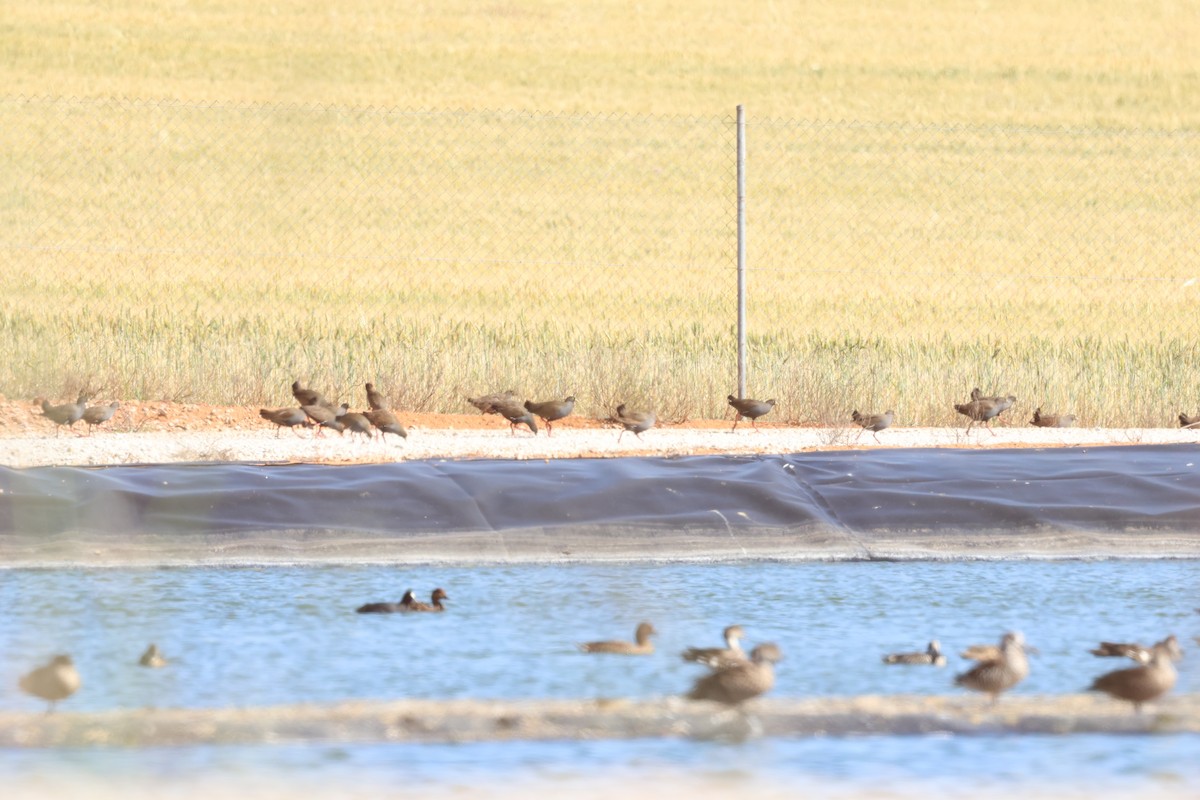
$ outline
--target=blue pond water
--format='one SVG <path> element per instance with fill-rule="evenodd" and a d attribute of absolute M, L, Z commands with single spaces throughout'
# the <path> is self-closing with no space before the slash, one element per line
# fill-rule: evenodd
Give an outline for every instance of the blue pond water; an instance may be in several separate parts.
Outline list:
<path fill-rule="evenodd" d="M 776 640 L 786 653 L 774 694 L 796 696 L 955 692 L 950 677 L 965 663 L 953 656 L 948 670 L 883 667 L 879 655 L 897 649 L 918 649 L 936 637 L 951 654 L 969 643 L 994 641 L 1006 629 L 1020 629 L 1041 652 L 1021 693 L 1079 692 L 1094 675 L 1118 665 L 1086 653 L 1100 639 L 1150 640 L 1175 632 L 1187 646 L 1200 631 L 1200 561 L 1103 561 L 925 562 L 555 565 L 401 568 L 377 566 L 109 569 L 10 569 L 0 579 L 0 671 L 0 709 L 34 709 L 38 704 L 15 690 L 18 674 L 56 652 L 72 652 L 86 683 L 68 707 L 84 710 L 154 706 L 217 707 L 365 698 L 438 698 L 645 697 L 677 694 L 687 687 L 698 669 L 676 657 L 685 646 L 717 644 L 723 625 L 742 623 L 750 641 Z M 353 608 L 367 600 L 395 600 L 410 586 L 424 596 L 436 585 L 448 590 L 450 611 L 440 615 L 358 615 Z M 628 638 L 643 618 L 657 625 L 659 653 L 643 659 L 584 655 L 574 645 L 595 638 Z M 148 642 L 156 642 L 176 663 L 168 670 L 141 670 L 134 663 Z M 1200 657 L 1181 663 L 1179 692 L 1199 687 Z"/>
<path fill-rule="evenodd" d="M 1018 628 L 1040 652 L 1018 694 L 1074 693 L 1103 671 L 1123 666 L 1086 653 L 1100 639 L 1149 641 L 1175 632 L 1186 649 L 1176 693 L 1199 689 L 1200 560 L 1131 560 L 663 563 L 430 566 L 337 565 L 165 567 L 23 567 L 10 562 L 0 576 L 0 711 L 39 711 L 42 705 L 16 691 L 17 676 L 56 652 L 73 654 L 85 685 L 63 708 L 86 711 L 128 708 L 256 706 L 364 698 L 656 697 L 684 692 L 699 671 L 676 656 L 685 646 L 717 644 L 722 626 L 741 622 L 751 642 L 776 640 L 786 654 L 773 695 L 797 697 L 877 693 L 958 694 L 951 677 L 965 666 L 956 651 Z M 669 740 L 483 743 L 466 745 L 313 745 L 0 751 L 3 797 L 161 797 L 165 785 L 178 797 L 429 796 L 779 796 L 914 797 L 972 791 L 972 795 L 1200 797 L 1200 736 L 886 737 L 751 740 L 738 745 Z M 770 494 L 784 526 L 818 523 L 857 533 L 909 509 L 912 530 L 999 522 L 1091 530 L 1160 529 L 1192 536 L 1199 488 L 1193 450 L 1147 451 L 1136 482 L 1122 480 L 1118 466 L 1132 454 L 1103 454 L 1107 484 L 1097 487 L 1088 453 L 1075 465 L 1025 466 L 1028 456 L 1005 455 L 1002 478 L 910 455 L 899 478 L 887 459 L 854 465 L 795 462 L 797 473 L 769 460 L 704 462 L 715 487 L 735 486 L 726 517 Z M 192 466 L 173 477 L 196 488 L 182 507 L 153 472 L 5 472 L 0 531 L 15 544 L 87 530 L 99 541 L 229 530 L 290 528 L 297 539 L 394 524 L 374 510 L 334 511 L 345 482 L 313 497 L 308 472 L 294 470 L 298 491 L 267 503 L 257 488 L 269 475 L 245 466 L 222 472 L 217 493 L 203 487 L 210 474 Z M 477 491 L 462 530 L 520 528 L 521 494 Z M 706 505 L 696 498 L 665 504 L 692 465 L 668 462 L 640 522 L 700 524 L 676 511 Z M 357 615 L 352 610 L 365 600 L 397 600 L 410 587 L 425 597 L 437 585 L 448 590 L 450 611 L 442 615 Z M 584 655 L 574 645 L 593 638 L 627 638 L 642 619 L 655 622 L 659 652 L 648 658 Z M 886 667 L 878 660 L 886 651 L 920 649 L 935 637 L 952 657 L 947 669 Z M 412 510 L 394 474 L 339 472 L 370 484 L 358 492 L 385 509 Z M 450 508 L 483 465 L 450 465 L 440 482 Z M 631 508 L 596 494 L 593 517 L 628 525 Z M 134 663 L 148 642 L 156 642 L 173 662 L 164 670 L 143 670 Z M 544 466 L 538 474 L 545 486 L 593 486 Z M 862 486 L 847 484 L 847 472 L 880 488 L 865 505 Z M 743 480 L 748 469 L 782 485 L 768 491 L 761 480 Z M 947 486 L 960 486 L 951 515 L 945 513 Z M 620 473 L 624 485 L 643 488 L 645 476 Z M 943 470 L 921 484 L 912 470 Z"/>

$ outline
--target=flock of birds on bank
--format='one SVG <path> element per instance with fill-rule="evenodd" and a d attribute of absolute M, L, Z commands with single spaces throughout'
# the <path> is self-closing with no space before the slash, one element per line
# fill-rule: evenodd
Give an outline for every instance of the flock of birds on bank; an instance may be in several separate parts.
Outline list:
<path fill-rule="evenodd" d="M 784 659 L 780 647 L 772 642 L 760 643 L 747 653 L 740 645 L 746 634 L 742 626 L 735 624 L 723 629 L 724 647 L 689 647 L 681 653 L 682 660 L 705 666 L 709 671 L 697 679 L 684 697 L 736 706 L 769 692 L 775 684 L 775 665 Z M 1102 642 L 1089 652 L 1098 657 L 1124 657 L 1136 662 L 1136 666 L 1110 671 L 1096 678 L 1088 688 L 1131 703 L 1136 714 L 1144 703 L 1156 701 L 1172 689 L 1178 676 L 1174 664 L 1184 657 L 1176 636 L 1171 635 L 1148 647 L 1135 643 Z M 1030 671 L 1027 655 L 1038 651 L 1027 645 L 1019 632 L 1006 632 L 997 645 L 971 645 L 959 655 L 977 664 L 954 678 L 955 685 L 988 695 L 993 706 L 1001 695 L 1025 679 Z M 70 655 L 62 654 L 19 678 L 19 689 L 49 703 L 47 714 L 53 711 L 56 703 L 75 694 L 83 683 Z M 656 650 L 652 639 L 658 632 L 650 622 L 640 622 L 632 640 L 603 640 L 580 643 L 577 648 L 584 653 L 632 656 L 652 655 Z M 354 610 L 360 614 L 445 613 L 449 595 L 440 587 L 433 590 L 429 604 L 417 600 L 412 589 L 407 590 L 399 602 L 367 602 Z M 886 665 L 946 666 L 947 660 L 936 639 L 923 651 L 887 654 L 881 660 Z M 138 660 L 141 667 L 162 668 L 169 664 L 156 645 L 151 643 Z"/>
<path fill-rule="evenodd" d="M 325 429 L 370 439 L 376 435 L 382 440 L 388 433 L 406 439 L 409 433 L 391 409 L 387 397 L 371 383 L 365 384 L 368 408 L 360 412 L 351 411 L 348 403 L 335 404 L 320 392 L 295 381 L 292 385 L 292 393 L 299 406 L 258 410 L 263 419 L 277 426 L 277 436 L 285 429 L 315 428 L 317 436 L 322 436 Z M 553 424 L 573 414 L 576 400 L 574 396 L 537 402 L 525 399 L 511 390 L 466 399 L 484 414 L 496 414 L 507 420 L 514 436 L 519 425 L 524 425 L 535 437 L 538 432 L 538 419 L 542 420 L 548 436 L 552 435 Z M 71 430 L 76 422 L 85 421 L 89 435 L 94 427 L 108 421 L 121 404 L 117 401 L 104 405 L 87 406 L 87 393 L 81 393 L 75 402 L 53 405 L 43 398 L 37 398 L 44 416 L 55 423 L 56 437 L 62 425 Z M 1017 402 L 1015 395 L 985 396 L 977 386 L 966 402 L 953 404 L 954 410 L 968 419 L 966 434 L 978 422 L 995 435 L 990 423 Z M 639 437 L 658 423 L 653 410 L 634 410 L 621 403 L 607 421 L 621 427 L 618 443 L 627 431 Z M 757 421 L 772 411 L 777 401 L 738 398 L 731 394 L 727 399 L 735 414 L 732 431 L 745 419 L 757 430 Z M 864 414 L 854 409 L 850 420 L 861 428 L 857 438 L 870 431 L 878 443 L 878 433 L 892 426 L 895 418 L 893 410 Z M 1038 427 L 1073 427 L 1077 420 L 1073 414 L 1045 413 L 1038 406 L 1029 424 Z M 1200 414 L 1190 416 L 1182 412 L 1177 417 L 1182 428 L 1200 428 Z"/>

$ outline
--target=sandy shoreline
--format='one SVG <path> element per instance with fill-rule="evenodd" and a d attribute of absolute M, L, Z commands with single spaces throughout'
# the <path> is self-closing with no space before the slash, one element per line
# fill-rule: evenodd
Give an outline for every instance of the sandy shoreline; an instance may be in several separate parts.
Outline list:
<path fill-rule="evenodd" d="M 994 436 L 982 430 L 965 434 L 961 428 L 898 428 L 882 432 L 879 444 L 868 434 L 858 438 L 850 428 L 765 428 L 761 431 L 705 427 L 660 428 L 646 432 L 640 440 L 627 434 L 618 442 L 618 431 L 606 428 L 564 428 L 550 437 L 522 431 L 512 436 L 506 426 L 480 428 L 412 428 L 406 441 L 389 436 L 386 441 L 355 441 L 335 435 L 317 437 L 311 432 L 275 434 L 272 430 L 241 429 L 120 432 L 100 430 L 91 435 L 30 433 L 0 437 L 0 465 L 16 468 L 75 465 L 86 466 L 204 462 L 293 463 L 381 463 L 430 459 L 510 459 L 519 460 L 594 457 L 779 454 L 854 449 L 937 448 L 1033 448 L 1196 443 L 1200 438 L 1195 431 L 1165 428 L 1137 429 L 1091 429 L 997 428 Z"/>
<path fill-rule="evenodd" d="M 1200 733 L 1200 694 L 1173 695 L 1137 714 L 1128 705 L 1097 695 L 1005 696 L 994 708 L 977 696 L 870 696 L 797 699 L 768 697 L 747 705 L 748 716 L 715 704 L 680 699 L 458 700 L 353 701 L 254 708 L 198 709 L 137 709 L 87 713 L 0 712 L 0 747 L 120 747 L 325 742 L 455 742 L 672 737 L 703 740 L 768 736 L 823 736 L 1021 733 L 1062 735 L 1098 733 L 1145 734 Z"/>

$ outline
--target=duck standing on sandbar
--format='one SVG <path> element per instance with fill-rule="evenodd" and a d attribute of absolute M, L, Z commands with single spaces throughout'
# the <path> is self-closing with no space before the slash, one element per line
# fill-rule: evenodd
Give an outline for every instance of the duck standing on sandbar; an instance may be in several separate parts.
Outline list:
<path fill-rule="evenodd" d="M 991 704 L 995 704 L 1000 694 L 1010 689 L 1029 675 L 1029 666 L 1023 636 L 1018 632 L 1008 632 L 1002 637 L 997 658 L 982 661 L 968 671 L 955 677 L 956 684 L 972 690 L 988 694 L 991 699 Z"/>
<path fill-rule="evenodd" d="M 81 679 L 70 655 L 56 655 L 46 664 L 36 668 L 19 679 L 19 687 L 23 692 L 47 701 L 49 705 L 47 711 L 48 715 L 53 711 L 56 703 L 73 695 L 81 687 Z"/>
<path fill-rule="evenodd" d="M 1164 642 L 1158 642 L 1151 650 L 1148 663 L 1129 668 L 1112 671 L 1095 679 L 1088 690 L 1103 692 L 1116 699 L 1132 702 L 1135 713 L 1139 713 L 1143 704 L 1156 700 L 1171 690 L 1175 685 L 1177 674 L 1170 649 Z"/>
<path fill-rule="evenodd" d="M 719 669 L 698 679 L 686 696 L 694 700 L 707 700 L 730 705 L 737 705 L 764 694 L 774 686 L 774 664 L 782 660 L 781 650 L 773 643 L 763 643 L 753 649 L 748 660 Z"/>

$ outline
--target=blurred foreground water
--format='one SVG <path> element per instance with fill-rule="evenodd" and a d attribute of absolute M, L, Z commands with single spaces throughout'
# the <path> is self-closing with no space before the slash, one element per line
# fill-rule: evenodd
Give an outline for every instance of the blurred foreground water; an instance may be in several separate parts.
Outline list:
<path fill-rule="evenodd" d="M 1035 561 L 553 565 L 401 568 L 377 566 L 11 569 L 0 572 L 0 709 L 40 712 L 42 704 L 16 691 L 17 676 L 56 652 L 70 652 L 84 677 L 83 689 L 61 705 L 64 711 L 152 707 L 220 707 L 399 698 L 655 697 L 682 693 L 701 669 L 677 658 L 684 646 L 718 644 L 723 625 L 743 623 L 750 641 L 776 640 L 785 651 L 774 695 L 959 694 L 951 678 L 967 664 L 955 654 L 966 644 L 991 641 L 1008 628 L 1020 629 L 1041 652 L 1017 694 L 1078 693 L 1097 674 L 1126 664 L 1087 653 L 1100 639 L 1148 641 L 1174 632 L 1186 648 L 1176 692 L 1196 691 L 1200 669 L 1193 636 L 1200 635 L 1200 562 L 1185 560 Z M 419 791 L 423 797 L 799 796 L 904 798 L 969 790 L 978 798 L 1019 793 L 1034 797 L 1191 797 L 1200 789 L 1200 736 L 938 736 L 754 739 L 738 744 L 672 740 L 482 743 L 454 745 L 264 745 L 123 749 L 0 751 L 0 778 L 6 798 L 136 797 L 387 797 Z M 642 618 L 659 629 L 657 654 L 641 658 L 583 655 L 574 644 L 590 638 L 628 638 Z M 452 598 L 444 615 L 359 615 L 353 609 L 367 600 L 396 600 L 410 586 L 424 597 L 438 585 Z M 879 656 L 896 649 L 919 649 L 936 637 L 951 656 L 947 669 L 884 666 Z M 137 657 L 149 642 L 156 642 L 172 662 L 161 671 L 137 667 Z"/>
<path fill-rule="evenodd" d="M 451 567 L 320 566 L 217 568 L 8 569 L 0 577 L 0 710 L 37 710 L 42 704 L 17 692 L 17 676 L 56 653 L 72 654 L 85 684 L 63 709 L 255 706 L 348 699 L 654 697 L 682 693 L 700 670 L 677 657 L 684 647 L 718 645 L 722 627 L 736 622 L 745 626 L 749 643 L 775 640 L 785 652 L 774 695 L 957 694 L 951 678 L 969 664 L 956 655 L 967 644 L 995 641 L 1006 629 L 1019 629 L 1040 652 L 1018 694 L 1078 693 L 1098 674 L 1127 664 L 1087 654 L 1102 639 L 1148 643 L 1174 632 L 1190 655 L 1181 664 L 1177 693 L 1197 690 L 1200 663 L 1193 637 L 1200 634 L 1200 562 L 1187 560 L 1105 560 L 1101 561 L 1041 561 L 546 565 Z M 396 600 L 411 586 L 424 599 L 438 586 L 451 596 L 444 615 L 359 615 L 353 610 L 364 601 Z M 648 657 L 590 656 L 576 651 L 581 640 L 630 638 L 641 619 L 655 623 L 658 652 Z M 883 666 L 882 653 L 919 649 L 936 637 L 951 659 L 947 669 Z M 156 642 L 172 663 L 162 671 L 139 668 L 136 659 L 150 642 Z"/>
<path fill-rule="evenodd" d="M 939 796 L 1054 798 L 1193 798 L 1200 783 L 1200 736 L 1166 736 L 1062 736 L 755 739 L 738 744 L 668 740 L 480 743 L 464 745 L 252 746 L 131 749 L 0 751 L 0 779 L 10 800 L 52 797 L 136 800 L 143 798 L 284 798 L 307 797 L 362 798 L 412 797 L 431 798 L 686 798 L 752 797 L 758 800 L 801 797 L 862 798 L 916 798 Z"/>

